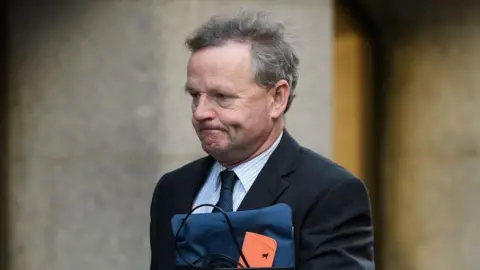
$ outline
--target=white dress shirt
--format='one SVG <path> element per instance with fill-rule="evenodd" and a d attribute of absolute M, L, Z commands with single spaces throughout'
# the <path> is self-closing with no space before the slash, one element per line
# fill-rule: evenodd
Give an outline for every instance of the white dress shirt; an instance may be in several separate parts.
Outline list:
<path fill-rule="evenodd" d="M 249 190 L 271 155 L 278 145 L 282 137 L 283 132 L 270 147 L 259 155 L 252 159 L 244 163 L 238 165 L 232 169 L 236 174 L 239 181 L 236 182 L 233 191 L 233 211 L 236 211 Z M 221 183 L 219 175 L 226 168 L 216 161 L 211 169 L 211 170 L 206 181 L 197 195 L 194 201 L 193 208 L 201 204 L 209 204 L 216 205 L 219 199 L 221 187 Z M 208 213 L 212 211 L 212 207 L 204 206 L 206 207 L 201 207 L 195 210 L 194 213 Z"/>

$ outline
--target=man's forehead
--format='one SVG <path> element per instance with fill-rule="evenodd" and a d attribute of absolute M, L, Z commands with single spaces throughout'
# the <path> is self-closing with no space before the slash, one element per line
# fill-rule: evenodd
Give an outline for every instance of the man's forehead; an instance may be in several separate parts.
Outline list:
<path fill-rule="evenodd" d="M 193 53 L 190 58 L 188 65 L 188 72 L 198 72 L 199 70 L 203 72 L 208 71 L 212 72 L 243 69 L 246 70 L 251 66 L 251 54 L 249 45 L 240 43 L 228 43 L 221 46 L 215 46 L 207 47 Z"/>

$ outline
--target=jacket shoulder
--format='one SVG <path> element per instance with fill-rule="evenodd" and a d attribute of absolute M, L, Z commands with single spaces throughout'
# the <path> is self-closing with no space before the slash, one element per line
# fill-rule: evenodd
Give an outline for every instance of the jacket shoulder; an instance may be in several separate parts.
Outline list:
<path fill-rule="evenodd" d="M 312 166 L 311 170 L 312 169 L 327 169 L 343 174 L 348 177 L 352 177 L 353 175 L 352 173 L 342 166 L 329 158 L 314 151 L 308 148 L 304 147 L 300 147 L 300 159 L 307 162 L 306 166 Z"/>
<path fill-rule="evenodd" d="M 300 172 L 313 176 L 309 181 L 322 182 L 322 186 L 332 186 L 336 185 L 341 184 L 363 183 L 359 178 L 350 171 L 344 167 L 330 159 L 312 150 L 305 147 L 300 147 L 299 160 L 299 166 L 298 168 Z"/>

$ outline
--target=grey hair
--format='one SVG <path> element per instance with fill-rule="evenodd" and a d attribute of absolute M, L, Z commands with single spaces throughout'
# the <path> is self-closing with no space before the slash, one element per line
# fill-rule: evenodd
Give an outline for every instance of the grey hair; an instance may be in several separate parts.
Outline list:
<path fill-rule="evenodd" d="M 289 109 L 295 97 L 295 90 L 298 80 L 298 71 L 299 59 L 293 46 L 287 39 L 287 35 L 284 23 L 270 21 L 266 12 L 262 11 L 249 11 L 243 10 L 235 16 L 215 16 L 195 30 L 193 34 L 185 40 L 186 45 L 191 52 L 195 52 L 203 48 L 213 46 L 221 46 L 231 41 L 242 43 L 247 43 L 251 46 L 253 75 L 256 83 L 265 87 L 272 87 L 280 80 L 286 80 L 290 86 L 290 91 L 285 112 Z"/>

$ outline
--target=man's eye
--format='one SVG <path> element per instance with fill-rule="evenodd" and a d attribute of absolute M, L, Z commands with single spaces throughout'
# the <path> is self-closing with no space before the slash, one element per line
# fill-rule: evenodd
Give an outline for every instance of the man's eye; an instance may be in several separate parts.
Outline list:
<path fill-rule="evenodd" d="M 233 101 L 233 97 L 223 94 L 218 94 L 215 96 L 217 104 L 222 107 L 227 107 L 231 105 Z"/>
<path fill-rule="evenodd" d="M 200 98 L 200 94 L 199 93 L 191 92 L 189 93 L 192 98 L 192 105 L 197 106 L 198 106 L 199 100 Z"/>
<path fill-rule="evenodd" d="M 199 99 L 200 95 L 199 93 L 190 93 L 190 95 L 194 101 L 197 101 Z"/>

